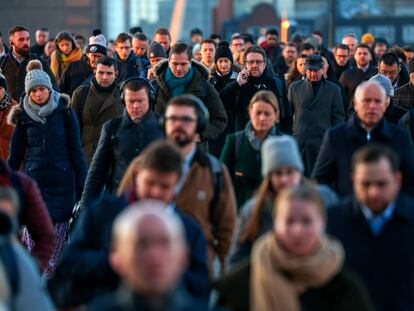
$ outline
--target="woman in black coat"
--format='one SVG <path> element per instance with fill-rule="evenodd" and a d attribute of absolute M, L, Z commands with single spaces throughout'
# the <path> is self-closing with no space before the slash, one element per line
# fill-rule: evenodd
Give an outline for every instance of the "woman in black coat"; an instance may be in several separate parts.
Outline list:
<path fill-rule="evenodd" d="M 49 76 L 42 69 L 38 61 L 30 61 L 28 67 L 28 72 L 25 79 L 25 88 L 26 94 L 19 108 L 13 111 L 11 118 L 16 124 L 12 137 L 10 147 L 9 165 L 16 170 L 22 168 L 25 173 L 36 180 L 55 227 L 57 238 L 57 244 L 55 252 L 50 261 L 46 273 L 49 277 L 53 272 L 56 259 L 65 241 L 74 204 L 80 199 L 87 171 L 86 163 L 81 144 L 79 126 L 75 115 L 69 107 L 70 101 L 68 97 L 53 90 Z M 32 242 L 28 236 L 27 242 L 30 250 Z"/>

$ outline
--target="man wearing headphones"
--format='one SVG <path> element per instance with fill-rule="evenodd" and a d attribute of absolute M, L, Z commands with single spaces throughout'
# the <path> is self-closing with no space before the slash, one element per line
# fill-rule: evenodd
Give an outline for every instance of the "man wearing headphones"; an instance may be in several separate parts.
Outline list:
<path fill-rule="evenodd" d="M 96 63 L 96 71 L 90 83 L 79 87 L 75 91 L 72 96 L 72 108 L 77 116 L 81 132 L 81 138 L 88 165 L 90 164 L 97 147 L 102 127 L 105 122 L 121 115 L 124 109 L 120 97 L 120 91 L 115 82 L 118 72 L 116 60 L 108 56 L 101 56 Z"/>
<path fill-rule="evenodd" d="M 183 158 L 182 175 L 176 186 L 176 195 L 175 200 L 177 207 L 197 221 L 202 228 L 208 244 L 208 252 L 210 273 L 212 277 L 214 256 L 218 256 L 223 272 L 223 265 L 228 254 L 236 220 L 236 205 L 234 192 L 230 176 L 226 167 L 213 156 L 200 150 L 197 146 L 198 135 L 204 131 L 209 119 L 208 110 L 200 99 L 192 95 L 182 95 L 171 99 L 166 107 L 164 125 L 166 137 L 177 144 Z"/>
<path fill-rule="evenodd" d="M 126 80 L 121 86 L 121 100 L 125 106 L 124 113 L 120 116 L 109 121 L 104 124 L 100 136 L 98 146 L 91 162 L 81 200 L 81 207 L 99 197 L 105 186 L 105 191 L 109 193 L 115 193 L 122 177 L 132 159 L 139 155 L 144 148 L 155 140 L 164 137 L 163 131 L 159 126 L 158 115 L 150 109 L 153 99 L 153 92 L 152 88 L 146 80 L 138 77 L 134 77 Z"/>

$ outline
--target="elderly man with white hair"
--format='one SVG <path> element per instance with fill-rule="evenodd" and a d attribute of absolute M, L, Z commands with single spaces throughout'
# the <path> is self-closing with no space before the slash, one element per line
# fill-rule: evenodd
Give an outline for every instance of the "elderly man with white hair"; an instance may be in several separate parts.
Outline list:
<path fill-rule="evenodd" d="M 86 310 L 146 310 L 150 311 L 161 310 L 208 310 L 207 301 L 202 302 L 194 299 L 179 284 L 188 264 L 187 253 L 187 247 L 184 227 L 179 217 L 166 208 L 166 203 L 160 201 L 147 199 L 131 205 L 115 218 L 112 233 L 112 239 L 109 257 L 111 268 L 122 278 L 122 284 L 114 292 L 98 297 L 89 306 Z"/>
<path fill-rule="evenodd" d="M 397 153 L 400 159 L 401 166 L 400 168 L 403 173 L 403 190 L 413 195 L 414 191 L 414 155 L 408 134 L 405 130 L 390 123 L 384 118 L 384 114 L 390 102 L 386 98 L 386 92 L 380 83 L 373 81 L 361 83 L 356 89 L 354 106 L 355 114 L 345 123 L 331 129 L 326 132 L 313 172 L 313 177 L 320 183 L 329 185 L 341 196 L 345 196 L 352 193 L 351 169 L 351 159 L 354 152 L 361 147 L 370 143 L 379 143 L 387 145 Z"/>

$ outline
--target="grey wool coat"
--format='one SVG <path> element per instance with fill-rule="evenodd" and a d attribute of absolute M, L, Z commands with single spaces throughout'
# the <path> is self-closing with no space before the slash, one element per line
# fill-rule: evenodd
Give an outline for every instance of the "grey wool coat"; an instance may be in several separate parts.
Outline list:
<path fill-rule="evenodd" d="M 345 121 L 345 114 L 343 108 L 340 88 L 336 85 L 322 78 L 321 82 L 316 94 L 314 94 L 312 83 L 307 79 L 294 82 L 290 86 L 288 92 L 288 99 L 294 111 L 293 134 L 298 143 L 305 167 L 305 175 L 310 176 L 326 130 Z"/>

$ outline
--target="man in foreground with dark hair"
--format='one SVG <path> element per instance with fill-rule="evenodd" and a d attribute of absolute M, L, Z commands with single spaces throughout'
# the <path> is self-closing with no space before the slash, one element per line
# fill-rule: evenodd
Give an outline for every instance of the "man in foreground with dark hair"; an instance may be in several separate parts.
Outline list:
<path fill-rule="evenodd" d="M 359 149 L 354 155 L 352 161 L 352 178 L 354 194 L 338 205 L 328 209 L 327 231 L 341 240 L 347 255 L 345 263 L 357 273 L 365 283 L 378 310 L 385 310 L 408 311 L 414 309 L 414 238 L 414 200 L 401 190 L 401 183 L 404 172 L 399 170 L 398 156 L 386 146 L 372 144 Z"/>

